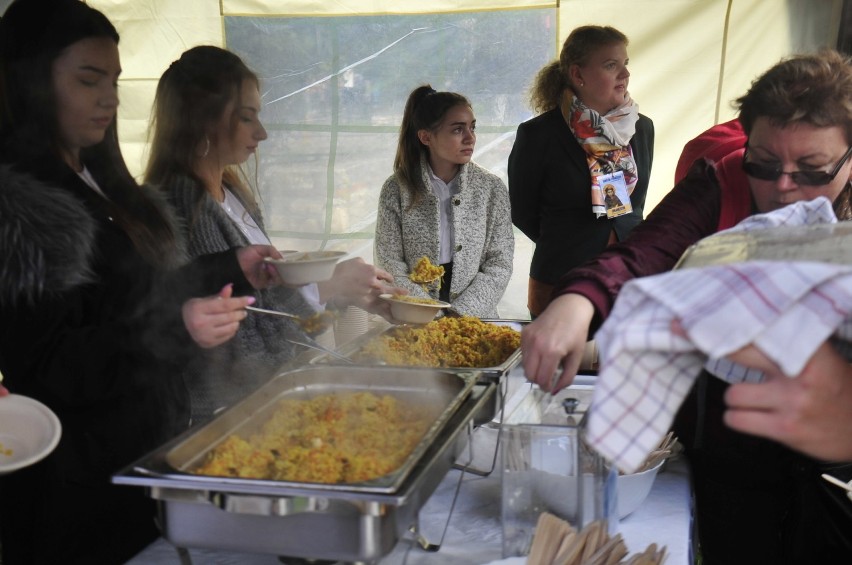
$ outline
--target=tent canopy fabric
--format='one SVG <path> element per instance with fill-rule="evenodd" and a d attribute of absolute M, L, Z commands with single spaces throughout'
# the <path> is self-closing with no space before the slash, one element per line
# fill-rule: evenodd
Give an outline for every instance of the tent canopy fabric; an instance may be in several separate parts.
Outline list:
<path fill-rule="evenodd" d="M 276 244 L 285 249 L 341 248 L 372 262 L 372 235 L 379 189 L 391 170 L 398 126 L 407 94 L 419 84 L 430 83 L 438 90 L 457 90 L 471 98 L 478 121 L 478 141 L 474 159 L 505 179 L 506 163 L 518 123 L 533 116 L 527 104 L 527 90 L 538 69 L 556 56 L 570 30 L 584 24 L 612 25 L 629 36 L 630 94 L 656 127 L 655 155 L 646 212 L 672 187 L 676 162 L 684 143 L 708 127 L 734 117 L 731 101 L 745 92 L 753 79 L 784 56 L 837 44 L 843 0 L 464 0 L 89 0 L 89 4 L 103 11 L 118 27 L 123 70 L 120 86 L 119 130 L 124 153 L 132 172 L 140 177 L 144 169 L 151 106 L 158 77 L 186 48 L 212 43 L 235 51 L 260 75 L 265 109 L 261 116 L 271 133 L 249 178 L 257 178 L 266 220 Z M 500 310 L 505 317 L 526 317 L 526 282 L 532 243 L 517 231 L 515 273 Z M 9 0 L 0 0 L 3 11 Z"/>

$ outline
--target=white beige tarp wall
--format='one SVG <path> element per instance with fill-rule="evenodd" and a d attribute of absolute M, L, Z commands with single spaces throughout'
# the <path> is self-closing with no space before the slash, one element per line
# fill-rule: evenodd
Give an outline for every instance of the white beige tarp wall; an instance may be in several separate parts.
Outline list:
<path fill-rule="evenodd" d="M 156 81 L 165 68 L 187 48 L 200 44 L 213 44 L 236 49 L 254 69 L 265 66 L 232 44 L 227 32 L 240 22 L 268 18 L 274 23 L 297 17 L 322 29 L 326 22 L 359 17 L 407 18 L 408 22 L 436 14 L 462 20 L 441 53 L 421 53 L 424 60 L 443 56 L 447 68 L 471 54 L 465 35 L 482 35 L 477 17 L 497 13 L 509 23 L 531 13 L 546 25 L 528 30 L 547 43 L 545 58 L 532 56 L 501 41 L 499 31 L 477 43 L 499 49 L 514 62 L 485 70 L 477 80 L 486 85 L 498 81 L 509 66 L 528 84 L 545 59 L 557 57 L 561 43 L 573 27 L 587 23 L 613 25 L 630 37 L 630 93 L 657 128 L 648 212 L 671 187 L 675 162 L 684 143 L 710 125 L 733 117 L 730 101 L 745 91 L 753 78 L 782 57 L 795 52 L 835 45 L 842 4 L 840 0 L 571 0 L 560 1 L 495 0 L 89 0 L 116 24 L 122 36 L 120 48 L 124 70 L 121 81 L 120 129 L 125 155 L 134 174 L 141 172 L 145 155 L 146 130 Z M 357 174 L 363 187 L 358 188 L 325 159 L 316 161 L 314 186 L 322 201 L 315 205 L 305 199 L 300 208 L 291 208 L 293 198 L 275 198 L 270 187 L 261 186 L 272 230 L 282 244 L 307 249 L 338 246 L 371 260 L 370 232 L 380 183 L 392 170 L 394 135 L 406 93 L 420 82 L 431 81 L 438 89 L 450 89 L 433 76 L 419 77 L 410 64 L 394 98 L 392 118 L 372 116 L 365 121 L 385 137 L 371 151 L 377 166 Z M 481 147 L 486 166 L 505 177 L 505 162 L 518 121 L 529 117 L 528 107 L 491 120 L 492 110 L 477 104 L 495 104 L 476 83 L 465 82 L 482 128 L 475 159 L 479 161 Z M 261 149 L 258 177 L 275 185 L 300 182 L 307 159 L 287 161 L 285 153 L 297 151 L 299 145 L 275 145 L 271 138 Z M 506 317 L 525 317 L 526 283 L 531 243 L 519 234 L 514 277 L 500 312 Z M 322 78 L 304 86 L 339 78 L 348 61 L 346 46 L 341 46 L 338 58 Z M 346 116 L 336 114 L 327 129 L 346 123 Z M 353 125 L 350 131 L 362 133 L 361 146 L 371 138 Z M 382 63 L 377 51 L 371 57 L 371 66 Z M 308 124 L 294 128 L 308 136 Z M 514 103 L 519 105 L 524 93 L 519 91 Z M 338 133 L 323 131 L 333 141 Z M 399 58 L 386 54 L 391 65 Z M 342 164 L 344 152 L 334 155 Z M 301 221 L 302 229 L 288 227 Z M 494 98 L 502 105 L 507 96 Z M 288 173 L 299 168 L 299 177 Z M 293 131 L 292 123 L 281 131 Z"/>

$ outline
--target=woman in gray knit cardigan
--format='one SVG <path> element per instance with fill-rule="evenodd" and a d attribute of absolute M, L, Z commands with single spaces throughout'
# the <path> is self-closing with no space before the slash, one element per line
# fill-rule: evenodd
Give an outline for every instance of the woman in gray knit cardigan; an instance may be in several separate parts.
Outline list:
<path fill-rule="evenodd" d="M 380 197 L 375 236 L 375 255 L 377 264 L 398 276 L 410 273 L 417 262 L 423 256 L 444 267 L 445 274 L 439 290 L 424 288 L 401 277 L 398 284 L 415 296 L 439 298 L 452 304 L 452 311 L 456 314 L 479 317 L 497 317 L 497 306 L 508 284 L 512 270 L 514 245 L 508 192 L 503 182 L 495 175 L 471 161 L 476 139 L 474 116 L 470 102 L 462 95 L 450 92 L 437 92 L 428 85 L 417 87 L 410 95 L 405 108 L 394 166 L 394 173 L 383 185 Z"/>
<path fill-rule="evenodd" d="M 199 46 L 187 51 L 165 71 L 158 84 L 154 107 L 151 154 L 145 180 L 167 192 L 184 224 L 190 256 L 195 256 L 258 242 L 270 243 L 257 202 L 251 189 L 243 181 L 237 168 L 251 157 L 267 134 L 258 117 L 261 107 L 258 78 L 237 55 L 215 46 Z M 274 375 L 275 371 L 294 356 L 293 346 L 284 339 L 288 333 L 302 333 L 292 320 L 271 316 L 247 316 L 232 342 L 210 351 L 208 356 L 188 373 L 194 422 L 208 419 L 216 410 L 241 398 Z M 332 300 L 337 307 L 357 306 L 389 317 L 388 304 L 377 295 L 401 290 L 388 284 L 393 280 L 389 273 L 356 258 L 338 263 L 331 280 L 297 289 L 281 286 L 258 291 L 256 306 L 303 315 L 310 315 Z"/>

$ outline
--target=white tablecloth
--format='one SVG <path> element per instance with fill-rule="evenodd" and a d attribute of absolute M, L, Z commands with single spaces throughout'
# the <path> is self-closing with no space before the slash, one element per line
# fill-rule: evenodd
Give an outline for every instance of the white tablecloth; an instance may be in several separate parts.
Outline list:
<path fill-rule="evenodd" d="M 500 470 L 486 477 L 465 473 L 443 543 L 438 552 L 427 552 L 405 540 L 400 541 L 392 552 L 380 561 L 381 565 L 480 565 L 502 560 L 501 497 Z M 692 525 L 691 492 L 685 462 L 676 460 L 667 462 L 666 468 L 658 474 L 651 492 L 645 502 L 637 511 L 620 521 L 618 529 L 631 553 L 642 551 L 651 543 L 668 546 L 666 565 L 692 565 L 691 531 Z M 441 539 L 461 472 L 453 469 L 447 475 L 421 510 L 419 518 L 421 534 L 432 543 L 438 543 Z M 193 565 L 281 565 L 277 556 L 194 549 L 189 551 Z M 131 565 L 164 565 L 181 563 L 175 548 L 161 538 L 130 561 Z M 475 462 L 478 467 L 490 459 L 487 453 L 478 453 Z M 495 430 L 480 428 L 474 433 L 494 436 Z M 522 558 L 505 561 L 506 565 L 525 562 Z M 519 379 L 515 378 L 514 387 L 518 386 Z M 487 440 L 480 443 L 488 445 Z"/>

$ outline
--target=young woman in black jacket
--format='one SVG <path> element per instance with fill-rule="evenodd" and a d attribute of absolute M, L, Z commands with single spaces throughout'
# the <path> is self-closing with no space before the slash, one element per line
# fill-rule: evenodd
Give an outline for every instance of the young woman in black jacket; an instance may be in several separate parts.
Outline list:
<path fill-rule="evenodd" d="M 104 15 L 76 0 L 15 0 L 0 20 L 0 281 L 0 368 L 9 391 L 38 399 L 59 415 L 63 436 L 54 452 L 34 465 L 0 477 L 0 540 L 3 563 L 123 563 L 157 537 L 153 504 L 142 490 L 111 485 L 110 475 L 184 429 L 188 425 L 187 394 L 179 369 L 200 347 L 213 347 L 233 337 L 252 297 L 231 297 L 269 283 L 262 259 L 276 250 L 258 246 L 224 252 L 187 265 L 169 208 L 152 192 L 138 187 L 121 158 L 116 132 L 117 80 L 120 72 L 117 32 Z"/>

